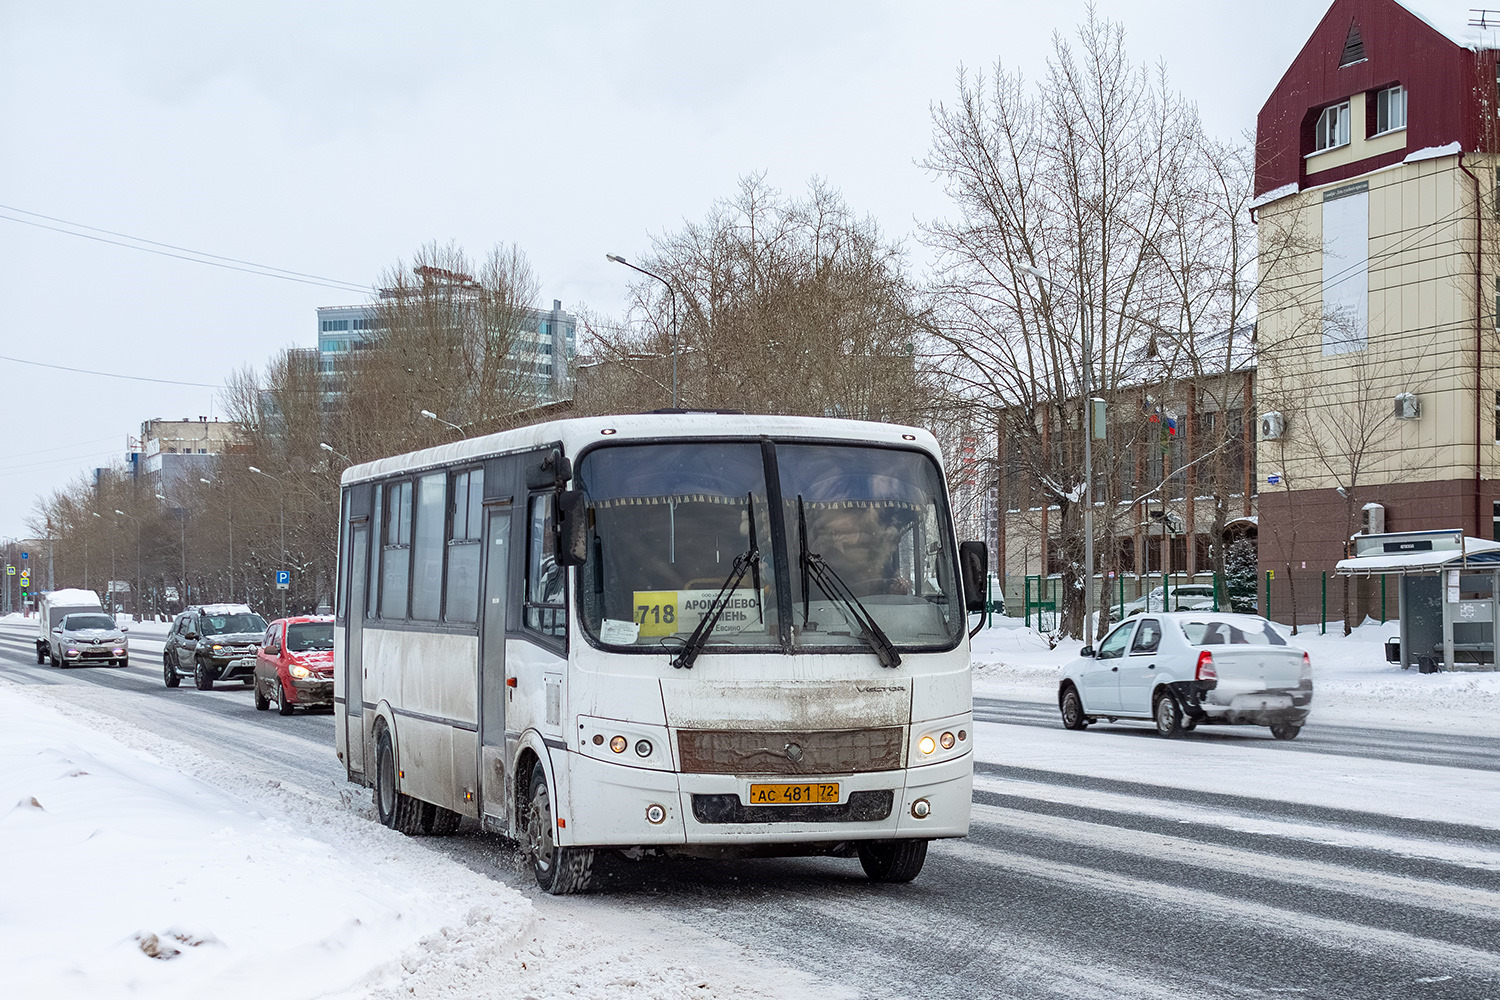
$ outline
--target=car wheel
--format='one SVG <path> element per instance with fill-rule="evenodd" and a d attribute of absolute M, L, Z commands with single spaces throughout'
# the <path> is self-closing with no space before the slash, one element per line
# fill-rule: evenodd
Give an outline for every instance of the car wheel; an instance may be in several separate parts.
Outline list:
<path fill-rule="evenodd" d="M 382 725 L 377 736 L 377 770 L 374 795 L 378 818 L 383 825 L 408 835 L 415 835 L 420 832 L 421 803 L 399 791 L 393 745 L 388 729 Z"/>
<path fill-rule="evenodd" d="M 545 771 L 539 761 L 533 768 L 526 812 L 525 835 L 526 851 L 539 887 L 550 894 L 559 895 L 581 892 L 586 889 L 591 879 L 595 851 L 591 849 L 558 846 L 555 840 L 555 821 Z"/>
<path fill-rule="evenodd" d="M 117 665 L 122 668 L 129 668 L 129 661 L 128 657 L 123 657 L 116 661 Z"/>
<path fill-rule="evenodd" d="M 1154 719 L 1158 734 L 1166 738 L 1174 738 L 1184 733 L 1182 712 L 1174 695 L 1168 690 L 1163 690 L 1158 694 L 1154 712 Z"/>
<path fill-rule="evenodd" d="M 1291 740 L 1296 738 L 1300 732 L 1301 726 L 1288 723 L 1275 723 L 1270 726 L 1270 730 L 1273 736 L 1279 740 Z"/>
<path fill-rule="evenodd" d="M 927 840 L 894 840 L 890 841 L 865 841 L 858 844 L 858 855 L 863 870 L 873 882 L 906 883 L 916 878 L 924 865 L 928 844 Z"/>
<path fill-rule="evenodd" d="M 164 653 L 163 658 L 163 677 L 164 683 L 167 688 L 177 688 L 180 684 L 181 678 L 171 661 L 170 655 Z"/>
<path fill-rule="evenodd" d="M 50 666 L 57 668 L 62 666 L 62 662 L 54 650 L 49 649 Z"/>
<path fill-rule="evenodd" d="M 256 683 L 253 690 L 254 706 L 257 711 L 266 711 L 269 707 L 269 701 L 260 684 Z"/>
<path fill-rule="evenodd" d="M 48 653 L 40 645 L 37 649 L 37 663 L 42 664 L 46 662 Z"/>
<path fill-rule="evenodd" d="M 213 689 L 214 684 L 214 680 L 210 673 L 208 668 L 202 660 L 195 661 L 194 674 L 195 685 L 199 691 L 208 691 Z"/>
<path fill-rule="evenodd" d="M 1060 708 L 1063 726 L 1067 729 L 1076 731 L 1085 729 L 1089 723 L 1084 711 L 1079 694 L 1075 688 L 1070 686 L 1066 691 L 1063 696 Z"/>
<path fill-rule="evenodd" d="M 277 695 L 277 699 L 278 713 L 282 716 L 289 716 L 293 715 L 295 708 L 295 703 L 288 698 L 284 688 L 278 686 Z"/>

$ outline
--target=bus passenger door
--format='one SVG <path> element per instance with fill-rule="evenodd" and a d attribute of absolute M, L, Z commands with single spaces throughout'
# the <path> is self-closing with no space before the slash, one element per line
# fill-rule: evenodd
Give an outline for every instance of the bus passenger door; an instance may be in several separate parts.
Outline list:
<path fill-rule="evenodd" d="M 349 544 L 349 577 L 346 582 L 348 598 L 346 613 L 346 644 L 343 660 L 343 683 L 346 743 L 345 750 L 349 771 L 364 772 L 363 755 L 364 745 L 362 679 L 362 629 L 365 618 L 368 583 L 367 565 L 369 545 L 369 526 L 366 522 L 351 524 Z"/>
<path fill-rule="evenodd" d="M 507 699 L 505 634 L 510 552 L 509 544 L 511 509 L 506 507 L 487 507 L 484 531 L 485 555 L 482 580 L 479 653 L 479 772 L 482 825 L 503 830 L 506 816 L 505 708 Z"/>

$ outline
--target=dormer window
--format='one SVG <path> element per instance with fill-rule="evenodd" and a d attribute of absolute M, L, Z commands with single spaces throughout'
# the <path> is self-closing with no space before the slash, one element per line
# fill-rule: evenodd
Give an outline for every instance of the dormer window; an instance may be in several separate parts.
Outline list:
<path fill-rule="evenodd" d="M 1325 108 L 1319 116 L 1315 132 L 1314 151 L 1320 151 L 1350 144 L 1350 105 L 1348 101 Z"/>
<path fill-rule="evenodd" d="M 1376 95 L 1376 135 L 1406 127 L 1407 119 L 1407 95 L 1404 87 L 1397 85 L 1379 91 Z"/>

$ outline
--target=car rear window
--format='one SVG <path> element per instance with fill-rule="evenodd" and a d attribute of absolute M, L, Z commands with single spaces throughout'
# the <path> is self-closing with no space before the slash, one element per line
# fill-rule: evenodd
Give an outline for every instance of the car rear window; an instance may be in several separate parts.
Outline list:
<path fill-rule="evenodd" d="M 329 623 L 291 623 L 287 629 L 287 650 L 294 652 L 334 649 L 333 624 Z"/>
<path fill-rule="evenodd" d="M 1201 646 L 1225 644 L 1240 645 L 1287 645 L 1286 641 L 1267 624 L 1248 622 L 1233 622 L 1222 619 L 1205 618 L 1187 620 L 1180 623 L 1182 631 L 1190 644 Z"/>

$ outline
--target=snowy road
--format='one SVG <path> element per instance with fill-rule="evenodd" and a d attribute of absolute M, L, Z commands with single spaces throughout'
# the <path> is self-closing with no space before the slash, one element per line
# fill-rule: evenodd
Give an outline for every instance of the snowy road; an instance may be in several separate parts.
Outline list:
<path fill-rule="evenodd" d="M 1049 704 L 978 698 L 974 825 L 968 840 L 935 844 L 921 878 L 910 886 L 873 886 L 850 860 L 818 859 L 760 862 L 612 861 L 603 867 L 599 892 L 559 900 L 538 895 L 500 839 L 474 833 L 421 845 L 527 893 L 540 913 L 589 914 L 592 926 L 629 925 L 644 916 L 682 929 L 683 944 L 704 933 L 766 956 L 766 981 L 746 982 L 764 995 L 781 995 L 776 969 L 797 968 L 825 983 L 818 997 L 1175 997 L 1500 998 L 1500 739 L 1314 723 L 1294 743 L 1279 743 L 1257 729 L 1210 730 L 1183 741 L 1160 741 L 1146 727 L 1099 726 L 1082 733 L 1063 732 Z M 138 636 L 133 667 L 58 670 L 36 664 L 29 632 L 0 626 L 0 679 L 46 689 L 47 698 L 124 720 L 257 780 L 295 784 L 326 810 L 368 812 L 368 793 L 347 784 L 331 749 L 332 717 L 256 713 L 244 688 L 166 690 L 160 681 L 160 644 Z M 809 996 L 805 983 L 788 983 L 784 995 Z"/>

